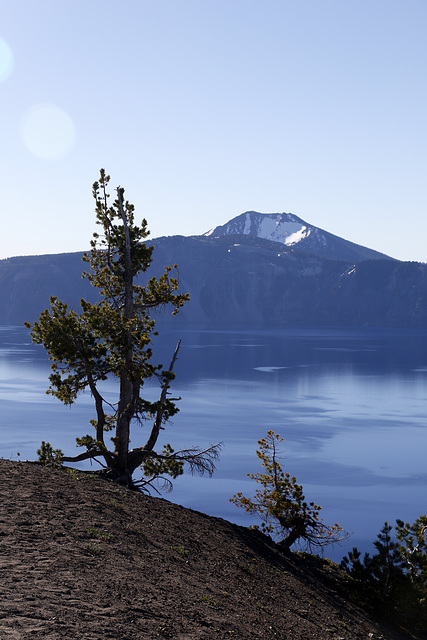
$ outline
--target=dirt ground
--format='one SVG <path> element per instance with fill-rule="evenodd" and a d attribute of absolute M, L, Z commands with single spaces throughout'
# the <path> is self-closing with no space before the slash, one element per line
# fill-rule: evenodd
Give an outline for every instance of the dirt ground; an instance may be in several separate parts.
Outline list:
<path fill-rule="evenodd" d="M 163 499 L 150 497 L 99 479 L 88 478 L 76 472 L 46 468 L 34 463 L 0 460 L 0 478 L 2 495 L 0 515 L 0 559 L 1 575 L 0 640 L 42 639 L 47 640 L 132 640 L 162 638 L 178 640 L 206 639 L 265 640 L 396 640 L 408 637 L 379 627 L 367 614 L 346 600 L 346 579 L 329 565 L 302 558 L 295 554 L 285 558 L 268 538 L 257 532 L 178 506 Z"/>

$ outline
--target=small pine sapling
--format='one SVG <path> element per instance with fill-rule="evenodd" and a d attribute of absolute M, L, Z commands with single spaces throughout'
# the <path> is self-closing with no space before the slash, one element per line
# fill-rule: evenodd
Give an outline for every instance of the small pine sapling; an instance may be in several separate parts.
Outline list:
<path fill-rule="evenodd" d="M 248 473 L 247 476 L 253 480 L 263 488 L 257 488 L 253 499 L 247 498 L 240 492 L 234 495 L 229 501 L 242 508 L 252 515 L 258 516 L 262 521 L 261 527 L 262 531 L 273 536 L 285 550 L 289 550 L 292 545 L 298 541 L 302 541 L 310 551 L 314 547 L 323 547 L 347 538 L 346 532 L 337 524 L 330 526 L 326 525 L 319 517 L 320 506 L 313 502 L 307 503 L 303 491 L 303 487 L 297 483 L 296 478 L 283 471 L 278 460 L 278 446 L 283 440 L 280 435 L 269 429 L 266 436 L 258 441 L 259 448 L 256 453 L 264 469 L 264 473 Z"/>
<path fill-rule="evenodd" d="M 42 441 L 40 449 L 37 450 L 38 458 L 39 463 L 45 466 L 50 466 L 54 468 L 60 468 L 62 465 L 63 457 L 63 453 L 61 449 L 53 449 L 52 445 L 48 442 Z"/>

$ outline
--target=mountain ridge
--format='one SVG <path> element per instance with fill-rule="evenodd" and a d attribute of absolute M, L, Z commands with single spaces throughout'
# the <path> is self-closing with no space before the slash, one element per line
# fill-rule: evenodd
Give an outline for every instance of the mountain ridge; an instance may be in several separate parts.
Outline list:
<path fill-rule="evenodd" d="M 181 291 L 190 293 L 190 300 L 175 318 L 165 311 L 158 319 L 162 323 L 172 322 L 178 328 L 282 328 L 303 326 L 421 328 L 427 327 L 427 264 L 403 262 L 375 253 L 375 259 L 367 258 L 373 251 L 330 234 L 324 236 L 323 247 L 307 243 L 318 235 L 314 231 L 307 237 L 301 231 L 302 221 L 297 216 L 287 217 L 287 235 L 278 233 L 274 241 L 270 239 L 272 224 L 283 221 L 281 213 L 272 219 L 259 217 L 270 214 L 257 214 L 249 218 L 243 214 L 231 220 L 227 228 L 220 227 L 200 236 L 164 236 L 147 242 L 155 247 L 150 275 L 160 276 L 165 265 L 177 264 Z M 0 324 L 16 325 L 37 319 L 42 310 L 49 305 L 49 296 L 54 295 L 79 312 L 81 297 L 94 302 L 98 295 L 80 275 L 87 266 L 81 262 L 82 251 L 73 253 L 15 257 L 0 261 Z M 261 220 L 270 224 L 269 238 L 260 237 L 268 234 L 259 233 Z M 287 244 L 278 240 L 292 239 Z M 144 284 L 145 275 L 139 281 Z"/>
<path fill-rule="evenodd" d="M 225 235 L 249 236 L 262 238 L 283 244 L 288 247 L 328 259 L 351 261 L 358 261 L 368 259 L 395 259 L 377 251 L 344 239 L 311 224 L 291 213 L 261 213 L 254 211 L 248 211 L 235 217 L 223 225 L 218 226 L 202 235 L 209 237 L 217 237 Z"/>

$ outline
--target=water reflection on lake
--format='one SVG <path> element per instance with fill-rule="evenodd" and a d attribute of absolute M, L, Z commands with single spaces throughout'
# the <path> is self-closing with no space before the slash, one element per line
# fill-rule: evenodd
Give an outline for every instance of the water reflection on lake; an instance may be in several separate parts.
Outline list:
<path fill-rule="evenodd" d="M 175 447 L 224 441 L 224 449 L 213 479 L 184 476 L 175 482 L 175 489 L 167 498 L 195 509 L 245 524 L 253 522 L 227 500 L 236 492 L 252 493 L 252 483 L 245 478 L 248 471 L 257 471 L 256 442 L 270 427 L 284 436 L 285 458 L 283 465 L 304 487 L 307 498 L 323 506 L 322 514 L 326 522 L 338 522 L 353 534 L 351 541 L 327 554 L 339 559 L 354 544 L 364 549 L 374 539 L 385 520 L 392 522 L 397 518 L 413 520 L 427 511 L 425 503 L 427 436 L 427 333 L 406 331 L 287 330 L 280 332 L 194 332 L 168 333 L 156 339 L 155 349 L 163 363 L 168 364 L 177 339 L 182 337 L 182 346 L 176 368 L 177 377 L 172 394 L 182 396 L 180 411 L 163 437 Z M 0 331 L 1 456 L 34 460 L 42 438 L 70 454 L 76 451 L 74 437 L 89 432 L 88 422 L 93 416 L 91 396 L 87 394 L 71 409 L 45 394 L 50 367 L 42 349 L 30 343 L 27 330 L 4 326 Z M 152 399 L 158 394 L 155 385 L 149 385 L 147 395 Z M 112 399 L 113 384 L 109 382 L 104 393 Z M 143 442 L 138 441 L 136 427 L 132 443 L 138 447 Z"/>

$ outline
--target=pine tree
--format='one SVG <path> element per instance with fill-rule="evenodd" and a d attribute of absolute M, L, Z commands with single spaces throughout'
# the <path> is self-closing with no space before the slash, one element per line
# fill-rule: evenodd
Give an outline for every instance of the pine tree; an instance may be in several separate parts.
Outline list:
<path fill-rule="evenodd" d="M 165 474 L 174 478 L 182 473 L 184 464 L 188 462 L 192 471 L 212 473 L 221 445 L 212 445 L 202 451 L 197 447 L 177 452 L 167 443 L 160 453 L 155 448 L 162 427 L 178 410 L 176 399 L 169 398 L 169 388 L 174 376 L 173 370 L 180 344 L 176 348 L 168 368 L 153 364 L 151 343 L 155 325 L 153 312 L 169 307 L 175 316 L 190 296 L 178 292 L 179 285 L 176 268 L 167 266 L 159 278 L 151 277 L 145 286 L 136 283 L 138 276 L 149 269 L 154 249 L 143 242 L 149 234 L 146 219 L 138 227 L 134 220 L 134 206 L 124 199 L 124 188 L 116 188 L 117 196 L 111 206 L 107 189 L 110 178 L 102 168 L 100 178 L 93 186 L 97 224 L 101 227 L 101 234 L 95 233 L 91 245 L 90 255 L 84 254 L 83 259 L 91 268 L 82 274 L 99 293 L 99 300 L 94 303 L 81 299 L 81 312 L 77 313 L 55 297 L 51 297 L 50 305 L 33 325 L 25 323 L 30 330 L 33 342 L 44 346 L 52 362 L 49 392 L 66 405 L 72 405 L 83 390 L 89 389 L 94 400 L 96 416 L 91 422 L 96 434 L 76 439 L 78 445 L 87 449 L 79 456 L 63 457 L 63 461 L 74 462 L 89 459 L 103 460 L 104 474 L 123 484 L 133 485 L 132 475 L 139 466 L 145 473 L 140 485 L 147 486 Z M 131 426 L 151 424 L 144 445 L 129 449 Z M 152 402 L 141 397 L 144 383 L 153 376 L 158 379 L 161 389 L 159 401 Z M 119 385 L 117 403 L 107 402 L 102 393 L 102 383 L 110 377 L 116 378 Z M 106 445 L 105 432 L 113 431 L 113 450 Z"/>
<path fill-rule="evenodd" d="M 261 529 L 266 533 L 271 534 L 279 540 L 279 544 L 286 550 L 299 540 L 303 541 L 308 548 L 321 547 L 344 539 L 348 536 L 339 525 L 328 526 L 318 517 L 321 507 L 313 502 L 307 503 L 303 491 L 303 487 L 297 483 L 295 477 L 291 477 L 289 473 L 284 473 L 278 460 L 278 446 L 284 439 L 270 429 L 266 436 L 258 441 L 259 448 L 256 452 L 257 456 L 261 461 L 264 473 L 250 473 L 246 474 L 263 488 L 258 488 L 253 499 L 245 497 L 241 491 L 232 497 L 229 501 L 253 515 L 257 515 L 262 521 Z"/>
<path fill-rule="evenodd" d="M 408 573 L 412 581 L 427 591 L 427 515 L 421 515 L 413 524 L 405 523 L 399 519 L 396 522 L 396 537 L 399 544 L 399 549 L 402 559 L 403 565 Z"/>
<path fill-rule="evenodd" d="M 351 586 L 351 595 L 357 601 L 367 603 L 377 611 L 413 630 L 424 629 L 427 618 L 426 600 L 427 590 L 425 567 L 427 567 L 425 534 L 427 522 L 427 516 L 422 516 L 412 525 L 397 519 L 395 528 L 396 540 L 392 536 L 392 526 L 385 522 L 374 544 L 376 551 L 372 556 L 366 553 L 362 561 L 360 552 L 355 548 L 343 559 L 340 566 L 355 580 Z"/>

